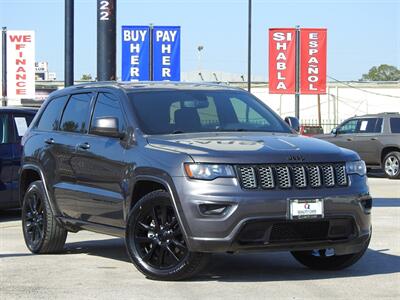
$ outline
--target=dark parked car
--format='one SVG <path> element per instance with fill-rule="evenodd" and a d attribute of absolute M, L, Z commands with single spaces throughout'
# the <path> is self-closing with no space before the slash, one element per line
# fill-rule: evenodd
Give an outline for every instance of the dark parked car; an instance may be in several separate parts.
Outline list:
<path fill-rule="evenodd" d="M 310 268 L 334 270 L 345 268 L 355 263 L 367 249 L 371 234 L 370 214 L 372 202 L 366 180 L 365 164 L 355 152 L 341 148 L 324 141 L 299 136 L 278 116 L 252 95 L 242 90 L 218 85 L 163 83 L 95 83 L 67 88 L 53 93 L 43 106 L 23 141 L 24 149 L 20 186 L 22 206 L 22 225 L 26 245 L 33 253 L 51 253 L 63 250 L 67 233 L 85 229 L 125 238 L 129 256 L 138 269 L 151 279 L 176 280 L 192 276 L 204 266 L 210 253 L 246 251 L 290 251 L 297 260 Z M 288 118 L 293 127 L 298 128 L 298 120 Z"/>
<path fill-rule="evenodd" d="M 0 209 L 16 208 L 20 205 L 18 193 L 18 173 L 22 151 L 20 143 L 21 142 L 21 138 L 25 133 L 37 110 L 32 108 L 14 107 L 0 107 Z"/>
<path fill-rule="evenodd" d="M 325 135 L 317 135 L 316 138 L 323 139 L 342 147 L 356 151 L 365 162 L 369 168 L 382 168 L 387 177 L 394 179 L 400 178 L 400 113 L 382 113 L 380 114 L 360 116 L 351 118 L 345 121 L 336 128 L 329 134 Z"/>

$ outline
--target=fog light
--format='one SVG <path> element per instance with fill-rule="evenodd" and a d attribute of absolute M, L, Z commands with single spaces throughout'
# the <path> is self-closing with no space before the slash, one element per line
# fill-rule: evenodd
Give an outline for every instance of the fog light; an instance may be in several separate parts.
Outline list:
<path fill-rule="evenodd" d="M 372 198 L 363 198 L 365 199 L 361 199 L 360 202 L 363 207 L 368 214 L 371 210 L 372 208 Z"/>
<path fill-rule="evenodd" d="M 223 204 L 199 204 L 200 212 L 205 215 L 221 215 L 226 212 L 227 208 L 228 210 L 229 205 Z"/>

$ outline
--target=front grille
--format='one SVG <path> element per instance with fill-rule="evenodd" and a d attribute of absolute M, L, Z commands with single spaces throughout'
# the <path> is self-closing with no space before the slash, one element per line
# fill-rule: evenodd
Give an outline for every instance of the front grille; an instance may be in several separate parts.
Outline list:
<path fill-rule="evenodd" d="M 241 183 L 244 188 L 249 189 L 257 188 L 257 184 L 256 180 L 255 169 L 251 167 L 242 167 L 240 171 L 241 176 Z"/>
<path fill-rule="evenodd" d="M 356 236 L 357 232 L 353 218 L 334 218 L 330 219 L 310 220 L 298 221 L 276 220 L 255 220 L 246 222 L 235 239 L 241 245 L 246 245 L 253 246 L 270 244 L 294 242 L 305 241 L 303 242 L 318 241 L 324 241 L 329 240 L 333 241 L 350 239 Z"/>
<path fill-rule="evenodd" d="M 347 177 L 346 172 L 345 165 L 341 164 L 339 164 L 335 165 L 336 180 L 338 185 L 345 186 L 347 185 Z"/>
<path fill-rule="evenodd" d="M 318 222 L 309 222 L 287 223 L 275 223 L 272 227 L 269 242 L 287 241 L 303 241 L 322 240 L 326 239 L 328 235 L 329 225 L 329 221 L 322 221 Z"/>
<path fill-rule="evenodd" d="M 345 167 L 345 165 L 340 163 L 333 164 L 298 164 L 276 165 L 263 165 L 241 166 L 237 166 L 237 171 L 242 188 L 247 189 L 282 189 L 297 188 L 299 189 L 311 187 L 309 188 L 334 187 L 347 186 L 348 182 Z"/>
<path fill-rule="evenodd" d="M 291 179 L 289 168 L 286 166 L 277 166 L 275 169 L 278 183 L 279 187 L 284 189 L 289 188 L 292 186 Z"/>
<path fill-rule="evenodd" d="M 260 176 L 260 183 L 262 188 L 267 189 L 274 188 L 275 184 L 274 177 L 274 175 L 271 167 L 261 167 L 258 169 Z"/>

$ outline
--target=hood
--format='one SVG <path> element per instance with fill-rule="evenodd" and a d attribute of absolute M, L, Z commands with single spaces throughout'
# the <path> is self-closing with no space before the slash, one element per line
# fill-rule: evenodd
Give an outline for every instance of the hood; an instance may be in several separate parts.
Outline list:
<path fill-rule="evenodd" d="M 148 137 L 148 143 L 152 146 L 161 149 L 183 153 L 190 155 L 195 162 L 226 163 L 230 163 L 251 164 L 256 163 L 321 162 L 340 162 L 359 159 L 358 155 L 354 152 L 336 146 L 328 142 L 316 139 L 293 134 L 253 133 L 246 132 L 242 134 L 234 133 L 203 133 L 172 135 L 156 136 Z"/>

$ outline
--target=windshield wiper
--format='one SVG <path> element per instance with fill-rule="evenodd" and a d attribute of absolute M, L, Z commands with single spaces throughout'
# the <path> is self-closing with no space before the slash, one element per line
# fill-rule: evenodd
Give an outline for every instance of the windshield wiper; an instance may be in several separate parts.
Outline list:
<path fill-rule="evenodd" d="M 218 131 L 233 132 L 242 132 L 249 131 L 248 129 L 240 128 L 235 128 L 229 129 L 219 128 Z"/>

